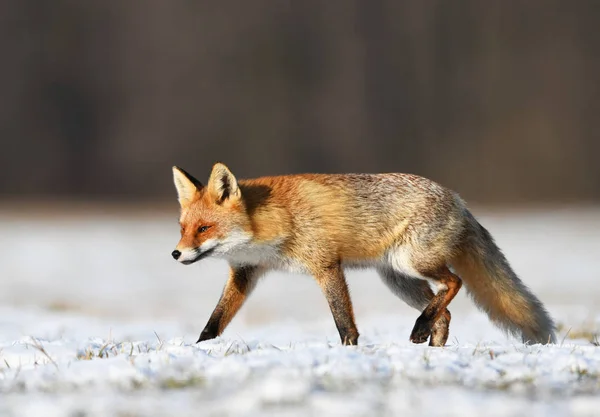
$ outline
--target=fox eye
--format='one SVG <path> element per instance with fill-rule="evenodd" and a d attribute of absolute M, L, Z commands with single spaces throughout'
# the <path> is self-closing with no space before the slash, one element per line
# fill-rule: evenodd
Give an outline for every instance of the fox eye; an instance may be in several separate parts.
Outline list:
<path fill-rule="evenodd" d="M 198 228 L 198 233 L 202 233 L 206 231 L 211 227 L 209 226 L 204 225 L 206 226 L 202 226 Z"/>

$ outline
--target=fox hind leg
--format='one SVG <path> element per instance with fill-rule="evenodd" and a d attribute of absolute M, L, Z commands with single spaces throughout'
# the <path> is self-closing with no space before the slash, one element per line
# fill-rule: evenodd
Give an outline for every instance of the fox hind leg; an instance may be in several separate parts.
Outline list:
<path fill-rule="evenodd" d="M 439 347 L 443 347 L 446 343 L 449 335 L 449 324 L 451 319 L 451 315 L 448 309 L 447 308 L 437 320 L 434 324 L 431 330 L 431 334 L 430 339 L 429 346 Z"/>
<path fill-rule="evenodd" d="M 449 322 L 451 316 L 446 308 L 458 292 L 462 285 L 461 279 L 454 275 L 445 265 L 434 272 L 423 273 L 423 276 L 437 284 L 439 288 L 438 292 L 436 293 L 417 320 L 411 333 L 410 340 L 416 343 L 424 343 L 437 326 L 437 322 L 441 319 Z M 441 343 L 441 340 L 438 341 L 432 340 L 432 343 Z M 433 337 L 432 335 L 433 340 L 439 336 Z"/>
<path fill-rule="evenodd" d="M 415 278 L 401 272 L 395 270 L 391 267 L 385 267 L 378 270 L 383 281 L 392 292 L 410 306 L 422 312 L 429 304 L 435 296 L 428 282 L 420 278 Z M 449 311 L 446 309 L 431 328 L 430 346 L 444 346 L 448 338 L 449 332 L 449 325 L 451 316 Z"/>

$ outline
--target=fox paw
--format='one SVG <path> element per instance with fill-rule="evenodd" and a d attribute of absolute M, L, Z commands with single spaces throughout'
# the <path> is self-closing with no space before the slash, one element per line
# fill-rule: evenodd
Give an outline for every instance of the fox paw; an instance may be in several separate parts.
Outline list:
<path fill-rule="evenodd" d="M 340 335 L 342 340 L 342 344 L 348 346 L 353 346 L 357 345 L 357 343 L 359 335 L 357 331 L 355 330 L 343 335 Z"/>
<path fill-rule="evenodd" d="M 449 324 L 451 317 L 450 313 L 447 309 L 442 316 L 438 319 L 432 327 L 432 332 L 431 334 L 429 346 L 438 347 L 442 347 L 446 344 L 449 334 Z"/>
<path fill-rule="evenodd" d="M 410 336 L 410 341 L 414 343 L 423 343 L 427 341 L 431 334 L 432 328 L 431 324 L 427 320 L 423 320 L 420 316 L 416 322 Z"/>
<path fill-rule="evenodd" d="M 213 339 L 217 337 L 218 335 L 215 333 L 205 329 L 206 330 L 203 330 L 199 337 L 199 338 L 196 343 L 199 343 L 203 341 Z"/>

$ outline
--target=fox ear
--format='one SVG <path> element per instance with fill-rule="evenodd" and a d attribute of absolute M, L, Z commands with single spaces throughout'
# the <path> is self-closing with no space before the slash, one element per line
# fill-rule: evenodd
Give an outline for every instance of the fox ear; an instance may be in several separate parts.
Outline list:
<path fill-rule="evenodd" d="M 212 196 L 213 196 L 217 203 L 221 203 L 228 199 L 238 199 L 242 196 L 236 178 L 226 166 L 221 163 L 216 163 L 213 167 L 208 183 L 208 189 Z"/>
<path fill-rule="evenodd" d="M 178 200 L 182 208 L 187 207 L 192 201 L 194 196 L 203 186 L 200 182 L 184 170 L 174 165 L 173 170 L 173 176 L 174 182 L 178 195 Z"/>

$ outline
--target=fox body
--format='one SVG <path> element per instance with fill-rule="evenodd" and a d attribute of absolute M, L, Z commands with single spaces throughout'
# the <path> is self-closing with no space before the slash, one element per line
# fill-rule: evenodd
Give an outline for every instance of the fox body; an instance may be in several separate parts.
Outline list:
<path fill-rule="evenodd" d="M 171 255 L 182 264 L 190 264 L 209 256 L 224 258 L 230 263 L 230 274 L 220 299 L 198 341 L 210 339 L 220 335 L 250 294 L 260 276 L 270 270 L 282 270 L 306 273 L 314 276 L 328 302 L 343 344 L 356 344 L 359 336 L 344 274 L 344 268 L 374 267 L 393 293 L 421 312 L 409 338 L 417 344 L 428 340 L 431 346 L 444 346 L 447 340 L 450 315 L 447 306 L 464 283 L 476 304 L 486 312 L 492 321 L 508 332 L 520 335 L 524 341 L 535 343 L 555 342 L 554 324 L 541 303 L 518 278 L 486 229 L 479 224 L 456 193 L 426 178 L 408 174 L 309 174 L 267 177 L 239 181 L 225 165 L 219 163 L 214 166 L 206 186 L 179 167 L 172 168 L 180 206 L 181 239 Z"/>

